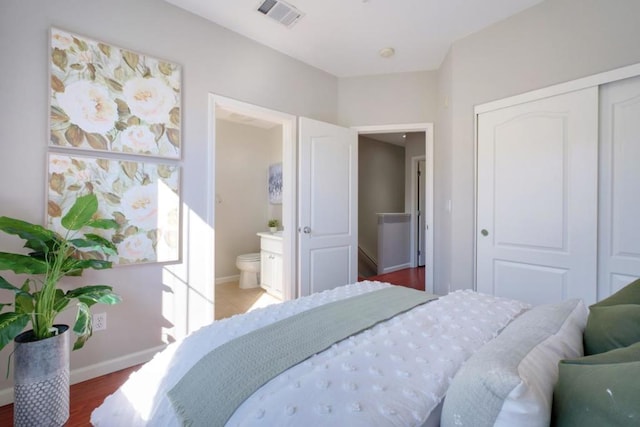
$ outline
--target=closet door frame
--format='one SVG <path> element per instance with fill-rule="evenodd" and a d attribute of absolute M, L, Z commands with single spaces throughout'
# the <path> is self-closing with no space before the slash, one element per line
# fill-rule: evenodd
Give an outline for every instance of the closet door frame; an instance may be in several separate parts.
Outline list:
<path fill-rule="evenodd" d="M 478 105 L 474 109 L 474 169 L 474 174 L 475 178 L 474 185 L 474 204 L 476 211 L 474 218 L 474 236 L 473 248 L 474 254 L 473 289 L 477 289 L 478 253 L 478 153 L 478 120 L 480 114 L 516 105 L 534 101 L 549 97 L 579 90 L 591 87 L 595 87 L 620 80 L 633 77 L 640 76 L 640 63 L 638 63 L 601 73 L 517 95 L 510 97 Z M 601 298 L 601 290 L 597 289 L 598 295 Z"/>

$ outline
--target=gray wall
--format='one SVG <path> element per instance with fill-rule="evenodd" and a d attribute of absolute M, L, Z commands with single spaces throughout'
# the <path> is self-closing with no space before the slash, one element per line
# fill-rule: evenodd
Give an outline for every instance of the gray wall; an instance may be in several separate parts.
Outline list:
<path fill-rule="evenodd" d="M 436 110 L 434 100 L 437 82 L 437 72 L 433 71 L 414 72 L 343 78 L 339 79 L 339 124 L 346 126 L 396 124 L 426 122 L 434 122 L 436 115 Z"/>
<path fill-rule="evenodd" d="M 426 137 L 425 132 L 411 132 L 406 134 L 405 145 L 405 185 L 404 212 L 410 213 L 412 206 L 411 206 L 413 194 L 411 194 L 412 188 L 412 182 L 415 178 L 412 174 L 412 162 L 414 157 L 418 157 L 425 156 L 426 150 Z"/>
<path fill-rule="evenodd" d="M 454 43 L 448 57 L 439 73 L 438 121 L 435 127 L 436 154 L 437 174 L 436 185 L 440 191 L 436 204 L 436 215 L 444 218 L 443 208 L 448 198 L 452 199 L 451 225 L 441 220 L 436 225 L 438 266 L 448 266 L 451 289 L 469 288 L 473 282 L 474 202 L 474 105 L 640 62 L 640 2 L 635 0 L 547 0 L 542 3 L 496 25 Z M 448 250 L 448 255 L 438 254 L 438 250 Z M 449 107 L 445 107 L 445 98 L 449 98 Z M 440 279 L 448 280 L 446 272 Z M 451 247 L 447 244 L 449 233 Z M 447 194 L 449 182 L 451 194 Z M 451 162 L 447 157 L 450 149 Z"/>
<path fill-rule="evenodd" d="M 71 369 L 89 375 L 110 369 L 108 362 L 149 350 L 178 337 L 212 320 L 213 283 L 206 283 L 206 270 L 214 260 L 207 257 L 207 248 L 213 241 L 200 241 L 212 224 L 214 219 L 208 217 L 213 198 L 208 192 L 207 179 L 213 168 L 208 143 L 208 93 L 214 93 L 293 114 L 331 122 L 337 122 L 337 78 L 256 43 L 159 0 L 127 0 L 87 1 L 83 0 L 29 1 L 10 0 L 0 2 L 0 50 L 3 60 L 0 69 L 0 157 L 4 165 L 0 169 L 0 214 L 37 222 L 43 221 L 46 171 L 48 99 L 48 32 L 51 25 L 119 46 L 175 62 L 183 66 L 183 135 L 182 181 L 183 211 L 182 262 L 167 266 L 156 264 L 120 267 L 107 271 L 85 273 L 85 277 L 66 280 L 65 284 L 74 285 L 91 282 L 112 284 L 125 301 L 117 306 L 98 309 L 108 314 L 108 331 L 96 333 L 82 350 L 71 354 Z M 0 250 L 19 250 L 22 242 L 1 236 Z M 11 381 L 0 378 L 0 400 L 11 394 Z M 6 366 L 10 348 L 0 353 L 0 366 Z M 71 324 L 73 312 L 68 312 L 60 319 Z M 0 292 L 0 301 L 12 300 L 11 294 Z M 285 81 L 287 85 L 271 83 Z"/>
<path fill-rule="evenodd" d="M 452 153 L 453 109 L 451 105 L 453 84 L 452 79 L 452 55 L 450 51 L 441 65 L 438 75 L 438 89 L 435 103 L 437 107 L 437 118 L 434 127 L 434 213 L 434 245 L 436 249 L 434 253 L 434 294 L 444 294 L 448 292 L 451 281 L 452 246 L 451 237 L 451 216 L 448 206 L 451 199 L 452 171 Z"/>
<path fill-rule="evenodd" d="M 403 147 L 360 136 L 358 150 L 358 180 L 359 184 L 358 195 L 358 243 L 368 255 L 377 260 L 378 229 L 377 222 L 377 213 L 404 212 L 405 178 L 405 151 Z"/>

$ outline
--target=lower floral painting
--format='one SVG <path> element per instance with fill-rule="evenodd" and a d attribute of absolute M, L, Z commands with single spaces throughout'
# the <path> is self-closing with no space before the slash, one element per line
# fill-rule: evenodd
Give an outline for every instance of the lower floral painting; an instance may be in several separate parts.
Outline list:
<path fill-rule="evenodd" d="M 62 232 L 61 219 L 73 204 L 76 197 L 90 193 L 96 194 L 99 202 L 98 217 L 106 219 L 116 219 L 120 228 L 102 231 L 102 236 L 116 244 L 118 255 L 109 259 L 116 264 L 131 264 L 179 261 L 180 254 L 180 169 L 177 165 L 147 161 L 120 160 L 49 152 L 48 174 L 47 226 L 55 231 Z M 99 258 L 100 254 L 89 252 L 85 256 Z"/>

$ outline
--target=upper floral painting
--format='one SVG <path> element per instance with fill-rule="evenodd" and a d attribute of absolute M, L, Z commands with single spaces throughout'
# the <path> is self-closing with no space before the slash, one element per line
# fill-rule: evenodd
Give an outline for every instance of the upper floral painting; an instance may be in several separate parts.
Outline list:
<path fill-rule="evenodd" d="M 181 69 L 177 65 L 79 36 L 53 27 L 51 31 L 50 122 L 50 144 L 59 147 L 116 152 L 170 158 L 180 158 L 180 129 Z"/>

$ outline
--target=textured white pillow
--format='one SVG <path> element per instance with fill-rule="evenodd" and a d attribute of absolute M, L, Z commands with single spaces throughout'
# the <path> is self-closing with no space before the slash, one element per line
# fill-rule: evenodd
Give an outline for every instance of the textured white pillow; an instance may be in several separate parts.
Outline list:
<path fill-rule="evenodd" d="M 441 423 L 443 427 L 463 426 L 484 427 L 496 426 L 503 427 L 545 427 L 549 425 L 554 384 L 558 377 L 558 362 L 562 359 L 582 356 L 582 335 L 587 319 L 587 310 L 582 300 L 569 300 L 558 303 L 538 306 L 523 314 L 506 327 L 500 335 L 485 345 L 469 359 L 454 378 L 445 398 Z"/>
<path fill-rule="evenodd" d="M 582 333 L 586 324 L 588 311 L 580 299 L 558 332 L 551 335 L 532 349 L 518 365 L 517 371 L 521 381 L 507 396 L 495 422 L 494 427 L 511 427 L 516 426 L 523 427 L 548 426 L 550 422 L 551 409 L 554 386 L 558 378 L 558 362 L 563 359 L 579 357 L 583 355 Z"/>

